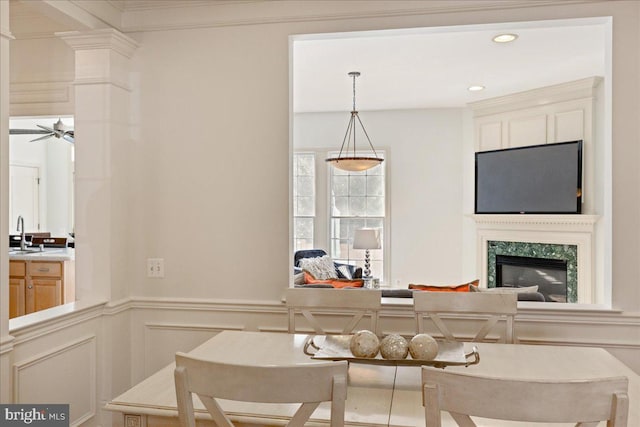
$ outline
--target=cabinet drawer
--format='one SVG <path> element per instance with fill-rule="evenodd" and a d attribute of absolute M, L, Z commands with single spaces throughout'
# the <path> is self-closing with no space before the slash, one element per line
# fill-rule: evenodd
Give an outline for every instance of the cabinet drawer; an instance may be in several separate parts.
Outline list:
<path fill-rule="evenodd" d="M 62 277 L 62 264 L 59 262 L 37 262 L 31 261 L 29 267 L 29 276 L 48 277 Z"/>
<path fill-rule="evenodd" d="M 14 276 L 23 277 L 26 275 L 26 262 L 22 261 L 10 261 L 9 274 L 10 276 Z"/>

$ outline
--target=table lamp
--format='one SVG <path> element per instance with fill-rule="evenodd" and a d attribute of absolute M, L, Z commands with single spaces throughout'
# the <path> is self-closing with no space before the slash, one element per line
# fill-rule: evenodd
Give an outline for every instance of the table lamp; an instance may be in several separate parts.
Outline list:
<path fill-rule="evenodd" d="M 370 249 L 380 249 L 381 247 L 379 233 L 379 229 L 370 229 L 366 228 L 356 230 L 353 241 L 353 249 L 365 249 L 365 253 L 364 278 L 370 278 L 371 271 L 370 268 Z"/>

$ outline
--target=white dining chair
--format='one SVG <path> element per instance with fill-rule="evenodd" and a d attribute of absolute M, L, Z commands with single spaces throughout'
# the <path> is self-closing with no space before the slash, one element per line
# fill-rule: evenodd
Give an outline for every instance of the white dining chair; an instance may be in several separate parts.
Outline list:
<path fill-rule="evenodd" d="M 381 290 L 363 289 L 289 288 L 286 292 L 286 304 L 288 312 L 288 333 L 296 333 L 296 314 L 301 313 L 317 334 L 327 334 L 336 333 L 351 334 L 365 316 L 371 318 L 367 328 L 377 334 L 378 328 L 378 321 L 382 294 Z M 351 316 L 350 320 L 338 333 L 323 327 L 318 319 L 320 316 L 329 317 L 342 316 L 346 314 Z"/>
<path fill-rule="evenodd" d="M 422 367 L 423 403 L 425 410 L 426 427 L 441 427 L 441 411 L 448 411 L 460 427 L 477 427 L 470 416 L 499 420 L 506 420 L 533 423 L 576 423 L 575 427 L 595 427 L 601 421 L 607 421 L 607 427 L 627 427 L 629 401 L 627 392 L 629 380 L 625 377 L 619 377 L 602 379 L 545 381 L 490 378 L 466 373 L 458 373 L 430 367 Z"/>
<path fill-rule="evenodd" d="M 252 366 L 221 363 L 198 359 L 183 353 L 176 353 L 176 366 L 174 374 L 179 419 L 181 427 L 196 427 L 193 399 L 193 394 L 197 395 L 208 411 L 218 427 L 235 427 L 216 399 L 223 399 L 246 402 L 275 403 L 301 403 L 287 425 L 289 427 L 302 427 L 322 401 L 331 401 L 331 427 L 342 427 L 344 423 L 345 404 L 347 389 L 347 373 L 348 365 L 346 361 L 335 361 L 288 366 Z"/>
<path fill-rule="evenodd" d="M 506 294 L 490 293 L 444 292 L 414 291 L 413 298 L 417 333 L 425 333 L 424 319 L 429 317 L 446 340 L 457 340 L 441 316 L 449 317 L 450 322 L 460 315 L 464 316 L 479 314 L 488 317 L 481 328 L 470 341 L 474 342 L 481 342 L 487 338 L 488 333 L 492 331 L 501 319 L 505 322 L 505 331 L 502 341 L 506 343 L 512 343 L 517 342 L 514 327 L 514 319 L 517 312 L 517 295 L 513 293 Z"/>

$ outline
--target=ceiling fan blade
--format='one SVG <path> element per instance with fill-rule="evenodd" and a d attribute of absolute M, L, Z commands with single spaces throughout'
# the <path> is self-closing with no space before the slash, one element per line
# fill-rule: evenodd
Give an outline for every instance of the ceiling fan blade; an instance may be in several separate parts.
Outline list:
<path fill-rule="evenodd" d="M 39 125 L 35 125 L 38 126 L 40 128 L 45 130 L 51 133 L 54 133 L 55 132 L 53 128 L 51 128 L 44 126 L 37 124 Z"/>
<path fill-rule="evenodd" d="M 20 135 L 39 134 L 46 134 L 51 132 L 45 130 L 27 129 L 10 129 L 9 133 L 11 134 L 9 135 Z"/>
<path fill-rule="evenodd" d="M 26 135 L 30 134 L 35 135 L 44 135 L 29 142 L 34 142 L 44 140 L 52 137 L 61 138 L 70 143 L 74 143 L 74 131 L 67 128 L 60 119 L 54 124 L 53 128 L 36 124 L 41 129 L 10 129 L 10 135 Z"/>
<path fill-rule="evenodd" d="M 43 136 L 32 140 L 29 142 L 34 142 L 44 140 L 49 138 L 55 135 L 53 133 L 49 133 L 49 134 Z"/>

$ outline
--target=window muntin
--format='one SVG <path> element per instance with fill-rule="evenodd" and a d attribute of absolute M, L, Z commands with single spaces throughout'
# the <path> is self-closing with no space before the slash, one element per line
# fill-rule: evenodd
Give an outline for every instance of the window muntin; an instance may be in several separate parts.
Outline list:
<path fill-rule="evenodd" d="M 315 168 L 315 153 L 306 153 L 300 152 L 294 153 L 293 160 L 293 242 L 294 251 L 314 248 L 314 234 L 316 203 L 316 188 L 315 181 L 316 177 Z"/>

